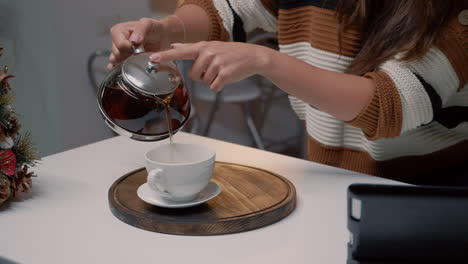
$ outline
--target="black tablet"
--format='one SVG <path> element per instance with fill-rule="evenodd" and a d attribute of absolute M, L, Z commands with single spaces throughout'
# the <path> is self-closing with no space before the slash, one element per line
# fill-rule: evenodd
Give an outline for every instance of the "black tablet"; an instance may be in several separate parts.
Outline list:
<path fill-rule="evenodd" d="M 468 188 L 428 187 L 394 185 L 352 184 L 348 189 L 348 228 L 350 232 L 350 239 L 348 245 L 348 263 L 468 263 Z"/>

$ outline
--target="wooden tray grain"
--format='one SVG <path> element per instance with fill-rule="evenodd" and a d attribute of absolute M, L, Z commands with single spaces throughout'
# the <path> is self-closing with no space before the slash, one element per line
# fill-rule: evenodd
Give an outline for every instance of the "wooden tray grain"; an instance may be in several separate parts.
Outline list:
<path fill-rule="evenodd" d="M 213 180 L 221 187 L 222 191 L 217 197 L 201 205 L 189 208 L 171 209 L 157 207 L 146 203 L 137 197 L 137 188 L 146 181 L 147 174 L 144 168 L 129 173 L 123 176 L 112 185 L 108 194 L 109 202 L 112 213 L 123 222 L 142 229 L 162 233 L 182 235 L 216 235 L 242 232 L 259 228 L 269 225 L 278 221 L 289 215 L 295 209 L 296 201 L 296 193 L 294 185 L 287 179 L 279 175 L 260 169 L 236 164 L 217 162 L 214 171 Z"/>

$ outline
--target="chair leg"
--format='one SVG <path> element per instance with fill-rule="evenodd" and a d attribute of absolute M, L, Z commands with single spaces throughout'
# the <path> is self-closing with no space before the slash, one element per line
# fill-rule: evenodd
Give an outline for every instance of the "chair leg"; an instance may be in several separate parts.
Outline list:
<path fill-rule="evenodd" d="M 299 129 L 298 142 L 298 146 L 300 150 L 300 155 L 302 159 L 308 159 L 308 139 L 307 128 L 305 128 L 303 124 L 299 121 L 298 120 L 299 126 L 298 124 Z"/>
<path fill-rule="evenodd" d="M 202 135 L 204 136 L 208 136 L 209 132 L 210 129 L 216 113 L 219 107 L 219 106 L 221 99 L 221 92 L 218 92 L 216 95 L 214 103 L 212 105 L 210 110 L 208 119 Z"/>
<path fill-rule="evenodd" d="M 194 134 L 198 134 L 199 130 L 199 125 L 200 121 L 198 117 L 199 116 L 195 116 L 191 118 L 191 124 L 190 133 Z"/>
<path fill-rule="evenodd" d="M 254 122 L 252 112 L 251 105 L 250 103 L 246 103 L 242 105 L 244 113 L 247 126 L 256 146 L 260 149 L 265 150 L 265 147 L 260 135 L 260 134 Z"/>
<path fill-rule="evenodd" d="M 193 134 L 198 134 L 199 130 L 199 125 L 200 121 L 199 117 L 198 112 L 195 105 L 193 104 L 191 104 L 191 112 L 189 118 L 189 126 L 190 124 L 188 131 Z"/>
<path fill-rule="evenodd" d="M 259 129 L 260 133 L 262 131 L 265 124 L 266 118 L 272 106 L 273 101 L 275 92 L 274 88 L 269 90 L 264 101 L 263 113 L 262 114 L 260 122 Z"/>

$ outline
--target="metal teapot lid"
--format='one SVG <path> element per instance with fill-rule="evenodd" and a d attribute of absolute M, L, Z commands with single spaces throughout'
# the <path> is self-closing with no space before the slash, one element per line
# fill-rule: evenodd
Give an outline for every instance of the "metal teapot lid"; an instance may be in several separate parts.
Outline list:
<path fill-rule="evenodd" d="M 134 48 L 133 46 L 135 55 L 129 57 L 122 65 L 122 76 L 124 81 L 134 89 L 143 94 L 149 96 L 154 96 L 170 94 L 180 85 L 182 80 L 174 62 L 152 63 L 149 58 L 150 53 L 145 51 L 142 47 Z"/>

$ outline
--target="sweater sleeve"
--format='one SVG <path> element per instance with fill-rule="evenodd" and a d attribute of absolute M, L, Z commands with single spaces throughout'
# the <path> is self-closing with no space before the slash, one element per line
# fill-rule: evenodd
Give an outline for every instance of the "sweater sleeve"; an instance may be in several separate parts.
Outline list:
<path fill-rule="evenodd" d="M 468 96 L 459 96 L 463 93 L 466 93 L 468 89 L 462 89 L 466 86 L 468 79 L 468 26 L 463 25 L 454 17 L 442 31 L 436 44 L 420 59 L 413 61 L 403 62 L 395 59 L 387 62 L 380 66 L 376 72 L 367 73 L 365 77 L 372 79 L 375 85 L 375 91 L 371 101 L 355 119 L 348 123 L 361 129 L 370 140 L 395 137 L 432 122 L 437 122 L 444 126 L 451 125 L 447 128 L 452 128 L 463 122 L 468 121 L 468 117 L 459 113 L 465 113 L 468 108 Z M 452 108 L 457 107 L 457 112 Z"/>
<path fill-rule="evenodd" d="M 194 4 L 199 6 L 204 9 L 210 18 L 211 27 L 209 40 L 236 41 L 245 42 L 248 33 L 258 28 L 262 29 L 268 32 L 276 32 L 277 10 L 276 5 L 274 0 L 192 0 L 185 0 L 182 5 Z"/>

